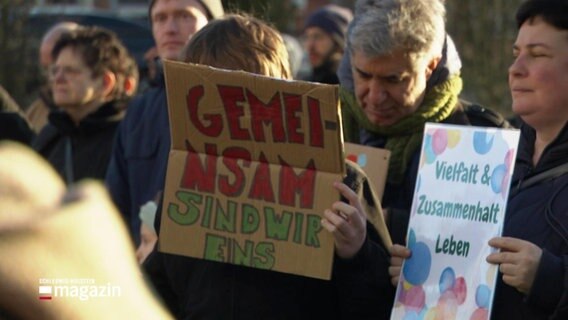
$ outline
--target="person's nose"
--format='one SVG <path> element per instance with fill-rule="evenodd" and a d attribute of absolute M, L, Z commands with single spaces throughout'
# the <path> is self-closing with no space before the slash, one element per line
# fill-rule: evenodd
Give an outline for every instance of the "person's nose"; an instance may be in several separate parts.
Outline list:
<path fill-rule="evenodd" d="M 383 103 L 386 99 L 387 97 L 387 93 L 384 87 L 380 83 L 380 82 L 374 79 L 372 80 L 371 80 L 369 84 L 368 103 L 372 104 L 373 105 L 379 105 Z"/>
<path fill-rule="evenodd" d="M 51 82 L 59 82 L 64 81 L 66 76 L 66 72 L 65 68 L 55 67 L 50 70 L 50 76 Z"/>
<path fill-rule="evenodd" d="M 167 19 L 165 27 L 167 33 L 177 33 L 179 30 L 178 22 L 177 21 L 174 17 L 171 17 Z"/>
<path fill-rule="evenodd" d="M 508 70 L 509 78 L 520 77 L 525 75 L 527 71 L 526 66 L 526 59 L 524 55 L 523 54 L 519 54 L 514 60 L 512 64 L 510 66 Z"/>
<path fill-rule="evenodd" d="M 315 42 L 315 40 L 313 36 L 304 36 L 302 40 L 303 44 L 305 50 L 308 51 L 314 46 Z"/>

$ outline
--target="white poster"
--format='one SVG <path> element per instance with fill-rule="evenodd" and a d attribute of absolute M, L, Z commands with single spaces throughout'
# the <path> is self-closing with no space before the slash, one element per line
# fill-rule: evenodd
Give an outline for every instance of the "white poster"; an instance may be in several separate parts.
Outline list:
<path fill-rule="evenodd" d="M 518 130 L 435 124 L 427 124 L 425 128 L 420 161 L 407 238 L 407 244 L 413 255 L 404 262 L 391 319 L 465 319 L 474 320 L 489 319 L 491 310 L 498 267 L 486 262 L 486 257 L 494 250 L 488 244 L 488 240 L 501 234 L 506 207 L 511 175 L 513 171 L 519 137 Z"/>

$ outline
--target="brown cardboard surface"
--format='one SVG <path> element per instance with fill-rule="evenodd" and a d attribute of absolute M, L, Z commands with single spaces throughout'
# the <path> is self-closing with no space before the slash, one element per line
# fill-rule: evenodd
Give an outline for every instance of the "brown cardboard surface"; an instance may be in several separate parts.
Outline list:
<path fill-rule="evenodd" d="M 320 226 L 321 214 L 339 197 L 331 182 L 342 180 L 344 165 L 337 87 L 333 86 L 268 78 L 243 72 L 221 70 L 202 66 L 166 61 L 165 70 L 172 143 L 168 166 L 160 235 L 160 251 L 216 261 L 324 279 L 330 279 L 333 254 L 333 238 Z"/>
<path fill-rule="evenodd" d="M 390 157 L 390 150 L 372 147 L 351 143 L 344 143 L 346 158 L 358 164 L 366 173 L 368 178 L 373 186 L 378 198 L 382 199 L 386 182 Z"/>

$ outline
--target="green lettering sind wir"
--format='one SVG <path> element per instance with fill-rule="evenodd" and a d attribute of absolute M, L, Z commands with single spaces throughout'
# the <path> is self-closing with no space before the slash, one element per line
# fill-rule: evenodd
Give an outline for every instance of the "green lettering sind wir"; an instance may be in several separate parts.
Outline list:
<path fill-rule="evenodd" d="M 255 205 L 244 203 L 239 203 L 229 200 L 224 202 L 212 196 L 205 196 L 198 193 L 182 191 L 177 191 L 176 198 L 183 204 L 168 203 L 168 215 L 175 223 L 186 226 L 193 225 L 200 222 L 200 226 L 218 232 L 224 232 L 230 234 L 248 234 L 263 232 L 265 239 L 279 241 L 289 241 L 311 247 L 320 248 L 319 233 L 323 230 L 320 223 L 321 217 L 317 215 L 286 211 L 279 212 L 274 208 L 266 206 L 259 210 Z"/>

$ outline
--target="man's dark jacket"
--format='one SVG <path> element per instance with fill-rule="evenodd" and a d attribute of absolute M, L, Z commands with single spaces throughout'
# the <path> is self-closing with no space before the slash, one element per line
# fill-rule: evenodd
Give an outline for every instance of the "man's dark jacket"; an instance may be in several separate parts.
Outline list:
<path fill-rule="evenodd" d="M 157 200 L 163 190 L 170 146 L 170 138 L 166 91 L 162 73 L 157 80 L 157 85 L 131 101 L 127 109 L 127 114 L 117 130 L 110 162 L 105 181 L 114 202 L 125 219 L 135 243 L 138 244 L 140 240 L 140 233 L 141 221 L 138 215 L 141 206 L 148 202 Z"/>

